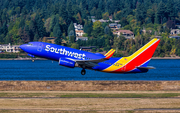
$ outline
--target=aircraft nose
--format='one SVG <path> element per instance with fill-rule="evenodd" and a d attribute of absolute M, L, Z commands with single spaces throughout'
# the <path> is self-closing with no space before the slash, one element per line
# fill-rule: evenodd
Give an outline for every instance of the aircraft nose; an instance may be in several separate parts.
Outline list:
<path fill-rule="evenodd" d="M 25 50 L 27 46 L 27 44 L 22 44 L 24 45 L 20 45 L 20 48 L 23 50 Z"/>

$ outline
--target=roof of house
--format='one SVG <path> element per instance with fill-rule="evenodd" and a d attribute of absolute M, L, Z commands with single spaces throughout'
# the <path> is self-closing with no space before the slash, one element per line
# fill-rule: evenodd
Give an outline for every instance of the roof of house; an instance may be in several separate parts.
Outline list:
<path fill-rule="evenodd" d="M 12 45 L 12 47 L 20 47 L 20 45 Z"/>
<path fill-rule="evenodd" d="M 85 46 L 82 46 L 79 48 L 84 49 L 89 49 L 96 48 L 96 46 L 87 46 L 89 47 Z"/>
<path fill-rule="evenodd" d="M 110 26 L 117 26 L 117 23 L 112 23 L 110 24 L 108 25 Z"/>
<path fill-rule="evenodd" d="M 83 40 L 88 40 L 88 37 L 76 37 L 76 40 L 80 40 L 78 39 Z"/>
<path fill-rule="evenodd" d="M 171 31 L 180 31 L 180 29 L 171 29 Z"/>
<path fill-rule="evenodd" d="M 119 31 L 115 31 L 118 32 L 128 34 L 135 34 L 131 31 L 129 30 L 117 30 Z"/>
<path fill-rule="evenodd" d="M 78 30 L 74 32 L 84 33 L 84 31 L 82 30 Z"/>
<path fill-rule="evenodd" d="M 1 46 L 9 46 L 9 44 L 2 44 L 4 45 L 0 45 Z"/>
<path fill-rule="evenodd" d="M 180 38 L 180 36 L 168 36 L 171 38 Z"/>
<path fill-rule="evenodd" d="M 82 39 L 88 39 L 88 37 L 77 37 L 75 38 Z"/>
<path fill-rule="evenodd" d="M 100 19 L 99 21 L 102 22 L 109 22 L 109 20 Z"/>

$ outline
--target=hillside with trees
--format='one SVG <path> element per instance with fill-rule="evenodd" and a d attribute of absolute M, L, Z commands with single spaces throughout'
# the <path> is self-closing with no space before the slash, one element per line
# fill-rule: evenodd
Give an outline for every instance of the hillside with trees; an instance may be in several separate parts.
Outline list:
<path fill-rule="evenodd" d="M 160 57 L 176 55 L 180 57 L 180 39 L 171 39 L 167 37 L 170 35 L 170 30 L 177 28 L 176 25 L 180 25 L 180 0 L 0 0 L 0 44 L 7 44 L 9 43 L 18 45 L 32 41 L 42 41 L 42 37 L 58 37 L 55 39 L 56 44 L 77 48 L 81 46 L 94 46 L 98 47 L 93 51 L 96 52 L 106 51 L 112 48 L 116 49 L 116 56 L 126 56 L 131 54 L 148 42 L 148 41 L 157 36 L 162 36 L 161 41 L 154 55 L 155 56 L 162 56 Z M 107 20 L 110 18 L 113 20 L 120 20 L 119 24 L 123 27 L 120 29 L 131 30 L 135 35 L 135 39 L 127 39 L 123 36 L 117 37 L 109 27 L 111 21 L 103 23 L 99 22 L 100 21 L 92 22 L 91 16 L 94 16 L 96 20 L 102 19 Z M 76 35 L 75 34 L 73 23 L 77 23 L 83 25 L 85 34 L 84 36 L 88 37 L 88 41 L 84 41 L 78 40 L 76 43 L 75 39 Z M 147 32 L 143 32 L 144 29 Z"/>

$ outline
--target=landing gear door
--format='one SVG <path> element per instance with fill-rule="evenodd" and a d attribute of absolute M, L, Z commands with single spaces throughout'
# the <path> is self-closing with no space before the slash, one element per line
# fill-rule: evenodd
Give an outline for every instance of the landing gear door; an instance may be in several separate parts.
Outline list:
<path fill-rule="evenodd" d="M 37 51 L 41 52 L 43 47 L 43 45 L 44 44 L 40 43 L 39 42 Z"/>

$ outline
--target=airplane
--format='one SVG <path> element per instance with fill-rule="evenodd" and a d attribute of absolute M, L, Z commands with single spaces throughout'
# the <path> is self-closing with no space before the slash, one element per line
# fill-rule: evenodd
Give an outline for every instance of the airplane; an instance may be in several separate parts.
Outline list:
<path fill-rule="evenodd" d="M 75 49 L 59 45 L 49 43 L 41 42 L 29 42 L 28 44 L 24 44 L 20 46 L 21 49 L 28 53 L 32 57 L 36 56 L 40 57 L 59 62 L 59 65 L 65 66 L 71 68 L 78 67 L 82 68 L 81 74 L 84 75 L 86 74 L 86 69 L 94 70 L 103 72 L 112 73 L 144 73 L 146 72 L 150 69 L 155 69 L 155 68 L 151 66 L 147 66 L 152 57 L 160 41 L 159 39 L 155 38 L 153 39 L 130 56 L 126 57 L 112 58 L 113 55 L 115 51 L 116 50 L 112 49 L 109 51 L 104 55 L 103 55 L 99 53 L 93 53 Z"/>

